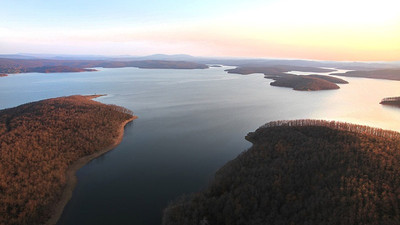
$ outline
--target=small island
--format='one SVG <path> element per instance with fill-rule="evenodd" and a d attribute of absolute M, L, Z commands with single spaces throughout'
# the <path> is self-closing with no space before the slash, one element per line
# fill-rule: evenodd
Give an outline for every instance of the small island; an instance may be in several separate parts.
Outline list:
<path fill-rule="evenodd" d="M 381 69 L 379 70 L 359 71 L 349 71 L 345 73 L 334 73 L 330 75 L 334 75 L 341 76 L 350 77 L 360 77 L 364 78 L 383 79 L 400 81 L 400 69 Z"/>
<path fill-rule="evenodd" d="M 64 207 L 70 198 L 76 183 L 75 172 L 89 161 L 114 148 L 122 139 L 125 124 L 136 118 L 130 110 L 114 105 L 107 105 L 91 100 L 102 95 L 77 96 L 62 97 L 44 100 L 25 104 L 12 108 L 0 110 L 0 207 L 1 211 L 0 224 L 25 224 L 29 225 L 44 224 L 55 224 L 61 214 Z"/>
<path fill-rule="evenodd" d="M 393 106 L 400 107 L 400 97 L 388 97 L 383 99 L 382 99 L 380 103 L 380 104 L 384 105 L 388 105 Z"/>
<path fill-rule="evenodd" d="M 292 88 L 299 91 L 308 91 L 331 90 L 337 89 L 341 88 L 336 84 L 347 84 L 348 82 L 342 79 L 336 78 L 331 76 L 321 75 L 296 75 L 288 73 L 290 71 L 315 72 L 331 72 L 335 70 L 321 68 L 311 67 L 289 66 L 273 66 L 269 67 L 251 66 L 244 66 L 226 70 L 228 73 L 232 73 L 246 75 L 256 73 L 263 73 L 267 79 L 272 79 L 276 81 L 270 83 L 271 86 L 288 87 Z"/>
<path fill-rule="evenodd" d="M 274 77 L 265 76 L 276 81 L 269 83 L 273 86 L 285 87 L 289 87 L 299 91 L 309 91 L 330 90 L 339 89 L 340 87 L 335 83 L 339 83 L 344 84 L 348 82 L 340 79 L 328 76 L 318 75 L 297 75 L 287 74 L 283 76 L 272 76 Z"/>
<path fill-rule="evenodd" d="M 217 171 L 213 180 L 203 191 L 179 198 L 164 210 L 163 225 L 210 224 L 228 225 L 243 224 L 302 224 L 317 225 L 340 224 L 344 225 L 363 224 L 397 224 L 400 219 L 399 207 L 400 203 L 400 133 L 366 126 L 324 120 L 271 121 L 245 137 L 254 145 Z"/>

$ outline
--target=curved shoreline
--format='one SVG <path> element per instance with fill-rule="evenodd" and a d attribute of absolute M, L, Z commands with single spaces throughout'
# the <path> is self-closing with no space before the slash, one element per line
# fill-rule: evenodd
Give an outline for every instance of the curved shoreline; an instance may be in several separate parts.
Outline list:
<path fill-rule="evenodd" d="M 71 198 L 74 190 L 76 186 L 77 182 L 76 172 L 85 165 L 94 159 L 110 151 L 116 147 L 120 144 L 123 138 L 125 126 L 130 122 L 139 117 L 133 116 L 121 124 L 118 130 L 118 135 L 112 144 L 90 155 L 85 156 L 79 159 L 69 166 L 66 172 L 66 177 L 67 181 L 60 199 L 55 205 L 54 209 L 50 216 L 50 217 L 44 225 L 55 225 L 58 221 L 62 214 L 65 207 Z"/>

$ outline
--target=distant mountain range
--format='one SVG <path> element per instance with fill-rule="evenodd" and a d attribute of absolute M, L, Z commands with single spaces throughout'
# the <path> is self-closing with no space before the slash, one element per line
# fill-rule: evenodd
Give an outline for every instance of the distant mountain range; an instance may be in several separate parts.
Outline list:
<path fill-rule="evenodd" d="M 240 58 L 218 57 L 200 57 L 183 54 L 168 55 L 164 54 L 157 54 L 145 56 L 135 56 L 125 55 L 115 56 L 93 55 L 74 55 L 52 54 L 41 54 L 21 53 L 19 54 L 6 54 L 0 55 L 0 58 L 19 59 L 41 59 L 64 60 L 95 60 L 118 61 L 132 61 L 153 60 L 176 61 L 184 61 L 205 64 L 221 64 L 231 66 L 270 66 L 283 65 L 298 66 L 321 67 L 332 67 L 340 69 L 359 70 L 388 69 L 386 68 L 400 68 L 400 61 L 384 62 L 355 62 L 333 61 L 298 60 L 288 59 L 275 59 L 253 58 Z"/>

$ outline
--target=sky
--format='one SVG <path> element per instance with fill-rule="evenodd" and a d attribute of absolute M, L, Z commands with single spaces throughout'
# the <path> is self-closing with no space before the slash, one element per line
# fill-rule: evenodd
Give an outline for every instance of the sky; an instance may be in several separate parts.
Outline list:
<path fill-rule="evenodd" d="M 394 0 L 228 0 L 171 0 L 75 0 L 61 1 L 39 0 L 0 0 L 1 11 L 0 16 L 0 54 L 33 53 L 61 54 L 112 55 L 188 54 L 198 56 L 248 57 L 267 58 L 290 58 L 345 61 L 400 61 L 400 0 Z"/>

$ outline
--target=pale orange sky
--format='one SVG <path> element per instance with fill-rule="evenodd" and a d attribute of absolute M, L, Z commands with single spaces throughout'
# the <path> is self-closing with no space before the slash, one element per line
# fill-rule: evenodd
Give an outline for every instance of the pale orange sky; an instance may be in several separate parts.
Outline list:
<path fill-rule="evenodd" d="M 154 1 L 131 1 L 117 0 L 111 5 L 106 1 L 99 1 L 88 11 L 73 7 L 80 2 L 73 0 L 67 5 L 40 0 L 31 5 L 23 1 L 5 1 L 2 6 L 4 12 L 0 17 L 0 54 L 27 52 L 35 53 L 81 54 L 122 55 L 144 55 L 160 53 L 171 54 L 188 54 L 203 56 L 261 57 L 270 58 L 296 58 L 326 60 L 361 61 L 393 61 L 400 60 L 400 0 L 363 1 L 359 0 L 347 0 L 325 1 L 309 0 L 297 1 L 293 0 L 247 1 L 224 1 L 214 2 L 206 0 L 189 3 L 185 1 L 168 1 L 161 3 Z M 19 11 L 15 11 L 18 5 Z"/>

